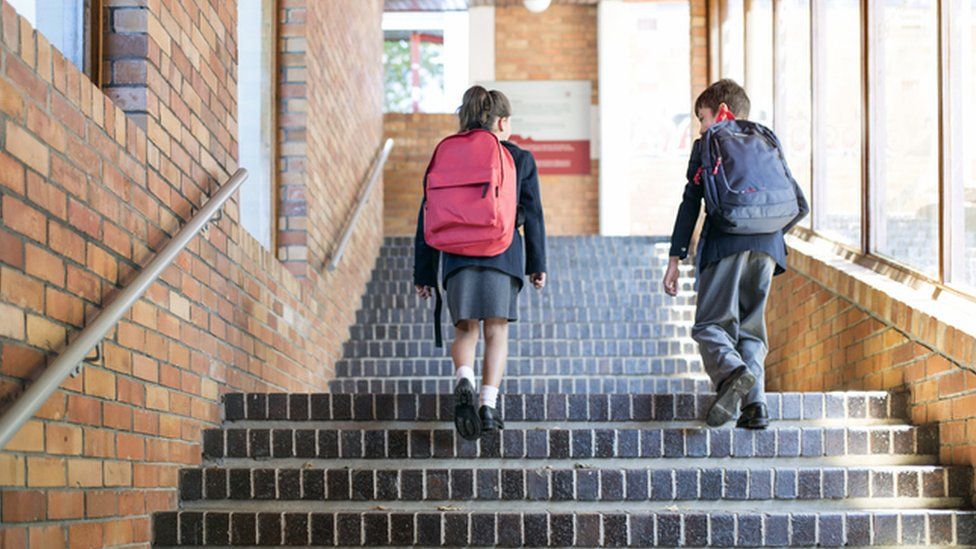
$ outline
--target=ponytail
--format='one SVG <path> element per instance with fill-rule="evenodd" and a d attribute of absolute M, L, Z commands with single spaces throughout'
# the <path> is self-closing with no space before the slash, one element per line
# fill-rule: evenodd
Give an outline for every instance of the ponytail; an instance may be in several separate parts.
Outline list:
<path fill-rule="evenodd" d="M 463 96 L 462 104 L 458 111 L 460 131 L 467 131 L 475 129 L 483 129 L 490 130 L 498 118 L 505 118 L 511 116 L 511 108 L 509 100 L 502 92 L 496 90 L 488 91 L 484 87 L 476 85 L 468 89 Z"/>

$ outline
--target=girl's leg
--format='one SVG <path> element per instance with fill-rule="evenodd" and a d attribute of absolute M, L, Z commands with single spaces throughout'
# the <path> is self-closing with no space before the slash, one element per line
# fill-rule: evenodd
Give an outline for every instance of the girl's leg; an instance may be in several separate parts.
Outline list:
<path fill-rule="evenodd" d="M 495 409 L 498 391 L 503 377 L 508 354 L 508 320 L 504 318 L 488 318 L 484 322 L 485 350 L 481 397 L 481 404 Z"/>
<path fill-rule="evenodd" d="M 470 440 L 476 440 L 480 437 L 482 429 L 480 419 L 477 413 L 473 367 L 478 336 L 479 321 L 475 320 L 461 320 L 455 327 L 455 337 L 451 350 L 452 358 L 454 362 L 456 375 L 455 396 L 455 426 L 461 437 Z"/>
<path fill-rule="evenodd" d="M 455 327 L 455 337 L 451 349 L 451 353 L 454 364 L 456 370 L 465 366 L 469 368 L 473 368 L 478 340 L 479 320 L 460 320 Z M 473 369 L 471 375 L 473 379 Z"/>

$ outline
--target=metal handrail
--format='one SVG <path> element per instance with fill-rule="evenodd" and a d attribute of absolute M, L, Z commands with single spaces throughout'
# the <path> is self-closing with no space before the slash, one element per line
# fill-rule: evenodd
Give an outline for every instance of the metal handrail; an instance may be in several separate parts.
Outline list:
<path fill-rule="evenodd" d="M 247 177 L 246 169 L 239 169 L 146 266 L 133 281 L 102 310 L 59 355 L 16 401 L 0 416 L 0 449 L 4 448 L 9 441 L 46 401 L 65 379 L 82 364 L 89 352 L 99 344 L 106 334 L 172 262 L 175 258 L 220 209 Z"/>
<path fill-rule="evenodd" d="M 394 143 L 393 138 L 387 138 L 374 165 L 367 184 L 359 197 L 355 208 L 345 228 L 333 254 L 327 266 L 328 271 L 332 271 L 336 269 L 343 255 L 354 228 L 361 214 L 363 208 L 367 202 L 372 190 L 376 183 L 389 155 Z"/>

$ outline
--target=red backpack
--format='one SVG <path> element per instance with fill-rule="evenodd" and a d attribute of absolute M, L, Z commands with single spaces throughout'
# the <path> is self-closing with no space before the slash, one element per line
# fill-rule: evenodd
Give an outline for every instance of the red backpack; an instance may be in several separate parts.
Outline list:
<path fill-rule="evenodd" d="M 491 131 L 476 129 L 448 136 L 438 144 L 426 171 L 425 180 L 424 236 L 428 245 L 441 251 L 464 256 L 489 257 L 501 254 L 509 247 L 514 236 L 517 210 L 517 182 L 515 164 L 510 153 Z"/>

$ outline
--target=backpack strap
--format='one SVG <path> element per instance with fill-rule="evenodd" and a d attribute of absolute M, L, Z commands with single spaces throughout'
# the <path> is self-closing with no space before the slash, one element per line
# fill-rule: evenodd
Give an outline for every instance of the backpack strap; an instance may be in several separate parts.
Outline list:
<path fill-rule="evenodd" d="M 435 286 L 435 296 L 436 294 L 434 317 L 435 339 L 435 347 L 439 348 L 443 348 L 442 325 L 442 311 L 443 301 L 439 286 Z"/>

